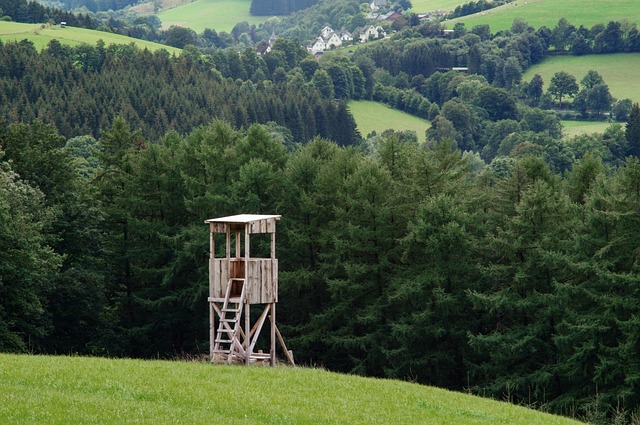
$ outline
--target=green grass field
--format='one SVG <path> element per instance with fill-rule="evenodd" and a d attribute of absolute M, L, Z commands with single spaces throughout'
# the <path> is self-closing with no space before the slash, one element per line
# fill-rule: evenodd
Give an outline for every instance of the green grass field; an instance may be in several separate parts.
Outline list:
<path fill-rule="evenodd" d="M 572 137 L 577 135 L 598 133 L 602 133 L 612 124 L 608 122 L 575 121 L 562 120 L 561 123 L 563 126 L 563 134 L 565 138 Z"/>
<path fill-rule="evenodd" d="M 43 29 L 43 24 L 26 24 L 0 21 L 0 40 L 20 40 L 27 39 L 33 42 L 38 50 L 44 49 L 51 40 L 56 39 L 60 41 L 60 43 L 75 46 L 84 43 L 94 45 L 98 40 L 102 39 L 106 45 L 117 44 L 128 44 L 133 42 L 142 49 L 147 48 L 152 51 L 161 49 L 165 49 L 171 53 L 179 54 L 181 50 L 176 48 L 120 35 L 80 28 L 69 27 L 63 28 L 56 26 L 45 26 Z"/>
<path fill-rule="evenodd" d="M 130 423 L 161 424 L 371 424 L 542 425 L 567 425 L 579 422 L 500 402 L 400 381 L 374 379 L 331 373 L 317 369 L 278 367 L 215 366 L 201 362 L 150 361 L 76 357 L 56 357 L 0 354 L 0 417 L 3 423 L 20 424 L 126 424 Z"/>
<path fill-rule="evenodd" d="M 596 70 L 603 78 L 613 96 L 618 99 L 629 98 L 636 102 L 640 102 L 640 79 L 638 73 L 640 69 L 640 53 L 630 53 L 626 54 L 612 54 L 577 56 L 557 56 L 549 57 L 539 64 L 531 67 L 523 74 L 523 81 L 528 82 L 536 74 L 540 74 L 544 82 L 544 89 L 546 90 L 554 73 L 563 70 L 575 76 L 578 82 L 584 77 L 588 70 Z"/>
<path fill-rule="evenodd" d="M 524 20 L 530 25 L 536 28 L 543 26 L 551 28 L 555 27 L 559 19 L 563 17 L 576 26 L 583 25 L 590 27 L 597 23 L 606 23 L 613 20 L 621 21 L 626 20 L 632 23 L 640 23 L 640 7 L 637 0 L 516 0 L 511 3 L 480 13 L 459 18 L 446 22 L 447 28 L 452 28 L 455 22 L 464 22 L 468 29 L 480 24 L 488 24 L 493 32 L 510 28 L 514 19 L 519 18 Z"/>
<path fill-rule="evenodd" d="M 456 6 L 469 2 L 464 0 L 412 0 L 412 8 L 410 11 L 414 13 L 419 13 L 440 10 L 453 10 Z"/>
<path fill-rule="evenodd" d="M 172 25 L 180 26 L 190 28 L 198 33 L 202 33 L 207 28 L 215 29 L 217 32 L 223 31 L 230 32 L 233 27 L 239 22 L 246 21 L 250 24 L 258 24 L 266 21 L 270 17 L 262 16 L 250 16 L 249 11 L 251 0 L 195 0 L 194 2 L 159 12 L 158 16 L 162 22 L 164 28 L 168 28 Z"/>
<path fill-rule="evenodd" d="M 355 120 L 359 131 L 365 137 L 374 130 L 379 134 L 386 129 L 403 130 L 412 130 L 416 132 L 419 141 L 422 142 L 426 140 L 425 133 L 430 126 L 428 121 L 389 107 L 381 103 L 370 101 L 350 101 L 347 105 Z"/>

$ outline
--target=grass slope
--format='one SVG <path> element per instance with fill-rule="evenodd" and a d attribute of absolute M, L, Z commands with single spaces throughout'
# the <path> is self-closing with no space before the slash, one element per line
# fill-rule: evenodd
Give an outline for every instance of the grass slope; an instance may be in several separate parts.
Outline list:
<path fill-rule="evenodd" d="M 431 126 L 428 121 L 389 107 L 381 103 L 370 101 L 349 101 L 348 108 L 352 114 L 357 124 L 357 128 L 363 136 L 365 136 L 375 130 L 379 134 L 383 131 L 391 128 L 395 130 L 411 130 L 415 131 L 420 142 L 425 141 L 425 132 Z"/>
<path fill-rule="evenodd" d="M 113 44 L 126 44 L 133 43 L 142 49 L 146 48 L 152 51 L 161 49 L 165 49 L 171 53 L 179 54 L 181 50 L 173 47 L 111 33 L 71 27 L 61 28 L 57 26 L 45 26 L 43 29 L 43 24 L 26 24 L 0 21 L 0 40 L 6 41 L 11 40 L 19 41 L 25 39 L 32 41 L 37 49 L 41 51 L 53 39 L 58 39 L 60 43 L 75 46 L 84 43 L 94 45 L 98 40 L 102 39 L 107 46 Z"/>
<path fill-rule="evenodd" d="M 626 54 L 611 54 L 576 56 L 555 56 L 547 58 L 542 62 L 529 68 L 523 75 L 523 81 L 528 82 L 536 74 L 542 75 L 544 83 L 544 89 L 548 88 L 549 83 L 554 73 L 563 70 L 575 76 L 578 82 L 584 77 L 588 70 L 595 70 L 601 75 L 608 86 L 613 97 L 618 99 L 629 98 L 636 102 L 640 102 L 640 79 L 637 72 L 640 68 L 640 53 L 628 53 Z"/>
<path fill-rule="evenodd" d="M 0 416 L 6 424 L 91 424 L 162 423 L 289 424 L 436 424 L 479 425 L 511 424 L 516 425 L 570 425 L 578 422 L 505 403 L 405 382 L 365 378 L 331 373 L 316 369 L 227 366 L 213 366 L 208 363 L 103 359 L 98 358 L 33 356 L 0 354 Z"/>
<path fill-rule="evenodd" d="M 564 17 L 571 23 L 577 26 L 582 25 L 589 27 L 597 23 L 605 24 L 613 20 L 621 21 L 626 20 L 632 23 L 640 23 L 640 7 L 638 7 L 638 0 L 516 0 L 511 3 L 480 13 L 459 18 L 447 22 L 447 27 L 452 29 L 454 22 L 464 22 L 468 29 L 480 24 L 489 24 L 492 32 L 510 28 L 515 18 L 521 18 L 530 25 L 536 28 L 544 26 L 551 28 L 555 27 L 559 19 Z"/>
<path fill-rule="evenodd" d="M 455 9 L 456 6 L 464 4 L 469 2 L 469 0 L 412 0 L 412 7 L 411 12 L 416 13 L 428 12 L 432 11 L 441 10 L 445 10 L 447 11 Z"/>
<path fill-rule="evenodd" d="M 578 135 L 598 133 L 602 133 L 613 123 L 607 122 L 579 121 L 572 121 L 562 120 L 561 123 L 563 126 L 563 134 L 565 138 L 572 137 Z"/>
<path fill-rule="evenodd" d="M 168 28 L 172 25 L 180 26 L 190 28 L 198 33 L 202 33 L 207 28 L 215 29 L 218 32 L 223 31 L 230 32 L 233 27 L 239 22 L 246 21 L 250 24 L 258 24 L 266 21 L 270 17 L 262 16 L 250 16 L 249 11 L 251 0 L 195 0 L 195 1 L 170 9 L 159 12 L 158 16 L 162 22 L 164 28 Z"/>

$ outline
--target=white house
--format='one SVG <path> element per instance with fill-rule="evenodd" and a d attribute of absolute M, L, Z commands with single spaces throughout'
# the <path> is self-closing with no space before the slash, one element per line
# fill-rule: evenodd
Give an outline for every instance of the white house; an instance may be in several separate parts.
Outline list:
<path fill-rule="evenodd" d="M 370 25 L 361 30 L 359 37 L 361 43 L 365 43 L 371 39 L 376 39 L 381 38 L 386 36 L 386 31 L 380 26 L 376 26 Z"/>
<path fill-rule="evenodd" d="M 383 7 L 386 7 L 387 3 L 387 0 L 372 0 L 369 4 L 370 9 L 374 11 L 376 11 Z"/>
<path fill-rule="evenodd" d="M 349 31 L 345 30 L 340 32 L 340 39 L 344 42 L 348 42 L 353 41 L 353 37 L 351 33 Z"/>
<path fill-rule="evenodd" d="M 308 49 L 311 53 L 312 55 L 316 55 L 318 53 L 322 53 L 327 47 L 322 37 L 318 37 L 314 42 Z"/>
<path fill-rule="evenodd" d="M 327 38 L 323 38 L 327 49 L 332 48 L 332 47 L 336 48 L 342 45 L 342 41 L 340 37 L 334 32 L 332 32 Z"/>
<path fill-rule="evenodd" d="M 327 26 L 326 26 L 322 29 L 321 33 L 321 37 L 325 39 L 329 37 L 331 33 L 335 32 L 334 31 L 331 27 Z"/>

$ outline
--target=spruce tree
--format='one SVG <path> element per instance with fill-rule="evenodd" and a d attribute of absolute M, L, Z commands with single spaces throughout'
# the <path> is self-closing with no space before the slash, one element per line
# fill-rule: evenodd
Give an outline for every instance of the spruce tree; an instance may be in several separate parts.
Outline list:
<path fill-rule="evenodd" d="M 628 154 L 635 156 L 636 158 L 640 158 L 640 103 L 634 103 L 631 110 L 626 126 L 625 133 L 626 139 L 628 143 Z"/>

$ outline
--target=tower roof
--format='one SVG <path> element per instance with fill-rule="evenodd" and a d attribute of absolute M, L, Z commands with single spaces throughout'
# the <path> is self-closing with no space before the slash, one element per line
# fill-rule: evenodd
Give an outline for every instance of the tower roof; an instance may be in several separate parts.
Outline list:
<path fill-rule="evenodd" d="M 239 214 L 241 215 L 236 215 L 224 217 L 205 220 L 205 223 L 250 223 L 256 221 L 271 219 L 279 220 L 281 217 L 281 215 L 269 215 L 247 214 Z"/>
<path fill-rule="evenodd" d="M 248 232 L 253 234 L 260 233 L 275 233 L 276 221 L 281 219 L 281 215 L 240 214 L 238 215 L 224 217 L 205 220 L 205 223 L 210 225 L 212 233 L 226 233 L 227 229 L 236 231 L 247 228 Z"/>

